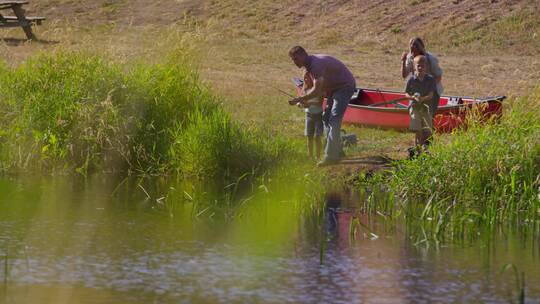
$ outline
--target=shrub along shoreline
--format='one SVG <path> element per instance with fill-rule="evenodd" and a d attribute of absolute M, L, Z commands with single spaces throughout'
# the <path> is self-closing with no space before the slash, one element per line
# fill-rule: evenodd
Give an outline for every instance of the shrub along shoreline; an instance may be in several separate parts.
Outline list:
<path fill-rule="evenodd" d="M 436 240 L 451 239 L 466 239 L 477 236 L 481 228 L 493 229 L 501 225 L 531 232 L 535 235 L 540 235 L 540 116 L 537 110 L 540 106 L 540 86 L 529 96 L 520 98 L 510 102 L 501 121 L 484 124 L 471 124 L 467 130 L 459 130 L 449 138 L 437 138 L 429 154 L 414 160 L 400 162 L 392 172 L 384 178 L 392 193 L 397 195 L 398 203 L 384 204 L 387 213 L 403 214 L 412 222 L 421 222 L 419 234 Z"/>
<path fill-rule="evenodd" d="M 218 98 L 201 82 L 188 52 L 177 50 L 159 64 L 136 64 L 126 67 L 102 56 L 81 52 L 62 52 L 38 56 L 15 68 L 0 65 L 0 171 L 6 173 L 14 172 L 79 173 L 84 175 L 95 172 L 153 175 L 175 174 L 202 179 L 233 180 L 246 173 L 267 170 L 296 151 L 293 144 L 284 139 L 276 138 L 262 129 L 237 123 L 223 109 Z"/>

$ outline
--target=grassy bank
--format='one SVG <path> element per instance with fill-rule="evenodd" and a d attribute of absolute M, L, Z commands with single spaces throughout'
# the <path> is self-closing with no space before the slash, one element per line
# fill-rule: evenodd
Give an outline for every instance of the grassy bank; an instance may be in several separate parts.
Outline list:
<path fill-rule="evenodd" d="M 532 95 L 512 101 L 501 122 L 484 125 L 472 125 L 467 131 L 459 131 L 448 138 L 438 138 L 432 148 L 430 154 L 411 161 L 403 161 L 392 174 L 388 181 L 392 190 L 402 198 L 397 205 L 385 204 L 386 208 L 397 208 L 411 220 L 421 219 L 423 233 L 440 240 L 446 238 L 464 238 L 477 235 L 480 227 L 492 229 L 499 226 L 530 228 L 537 233 L 540 231 L 540 117 L 536 111 L 540 104 L 540 86 Z"/>
<path fill-rule="evenodd" d="M 418 35 L 424 38 L 429 51 L 437 55 L 444 70 L 445 93 L 456 96 L 521 95 L 532 88 L 540 77 L 540 62 L 535 55 L 538 51 L 538 4 L 530 0 L 485 2 L 453 1 L 386 1 L 374 6 L 355 1 L 341 2 L 284 1 L 277 4 L 266 0 L 246 1 L 232 0 L 214 1 L 187 1 L 157 0 L 150 6 L 135 2 L 98 0 L 65 1 L 60 6 L 56 0 L 30 1 L 29 13 L 47 17 L 47 22 L 34 29 L 40 41 L 24 42 L 24 33 L 19 27 L 2 31 L 5 40 L 0 53 L 9 66 L 16 66 L 41 52 L 54 52 L 60 50 L 90 50 L 108 54 L 117 62 L 140 60 L 154 63 L 178 45 L 196 44 L 201 76 L 223 100 L 224 108 L 238 121 L 259 125 L 298 140 L 302 137 L 303 112 L 285 106 L 288 98 L 271 87 L 276 87 L 294 94 L 290 79 L 300 76 L 301 71 L 290 62 L 286 52 L 292 45 L 301 44 L 311 52 L 330 54 L 347 63 L 361 87 L 402 90 L 404 84 L 399 72 L 401 54 L 406 48 L 410 38 Z M 361 149 L 359 156 L 387 155 L 393 158 L 404 158 L 412 137 L 380 130 L 345 127 L 358 136 Z M 509 80 L 509 72 L 516 77 Z"/>
<path fill-rule="evenodd" d="M 179 49 L 157 64 L 140 63 L 127 66 L 118 64 L 102 56 L 78 52 L 60 52 L 35 57 L 15 68 L 0 66 L 0 100 L 2 112 L 0 120 L 0 169 L 4 172 L 24 171 L 89 173 L 97 171 L 154 174 L 178 173 L 186 176 L 202 178 L 235 179 L 244 173 L 267 169 L 292 151 L 291 145 L 258 128 L 238 124 L 223 110 L 219 100 L 200 80 L 196 69 L 188 52 Z"/>

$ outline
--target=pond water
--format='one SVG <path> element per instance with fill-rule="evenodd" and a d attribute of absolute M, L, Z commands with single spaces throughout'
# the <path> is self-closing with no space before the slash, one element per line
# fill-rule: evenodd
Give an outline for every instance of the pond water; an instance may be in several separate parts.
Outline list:
<path fill-rule="evenodd" d="M 520 274 L 524 272 L 526 302 L 538 303 L 540 299 L 540 250 L 530 238 L 509 234 L 495 234 L 490 242 L 478 241 L 465 244 L 448 244 L 436 246 L 416 242 L 409 237 L 405 228 L 396 223 L 386 223 L 380 218 L 371 218 L 354 210 L 359 198 L 352 195 L 333 196 L 324 208 L 318 207 L 315 196 L 306 195 L 309 191 L 303 186 L 288 182 L 256 187 L 242 194 L 238 202 L 229 201 L 228 206 L 196 203 L 197 199 L 187 186 L 157 182 L 148 184 L 96 178 L 89 182 L 57 178 L 37 181 L 0 180 L 0 303 L 379 303 L 484 302 L 499 303 L 518 302 L 519 288 L 513 271 L 500 272 L 504 265 L 512 263 Z M 351 222 L 353 218 L 361 222 L 351 234 Z"/>

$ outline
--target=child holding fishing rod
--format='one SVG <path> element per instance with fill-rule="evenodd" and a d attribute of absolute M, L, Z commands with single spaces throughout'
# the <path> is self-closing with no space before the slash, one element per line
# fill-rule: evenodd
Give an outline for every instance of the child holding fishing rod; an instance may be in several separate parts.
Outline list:
<path fill-rule="evenodd" d="M 319 160 L 321 156 L 322 144 L 322 136 L 324 128 L 323 125 L 323 111 L 322 104 L 323 102 L 322 95 L 303 102 L 296 103 L 297 106 L 305 109 L 305 127 L 304 134 L 307 138 L 307 145 L 309 157 L 312 159 Z M 308 71 L 304 71 L 303 82 L 303 94 L 305 95 L 313 86 L 313 79 L 311 75 Z M 315 156 L 314 153 L 314 145 L 315 147 Z"/>
<path fill-rule="evenodd" d="M 437 93 L 436 81 L 434 77 L 426 73 L 426 56 L 419 55 L 414 58 L 414 74 L 408 79 L 405 90 L 406 96 L 410 101 L 409 109 L 410 119 L 410 130 L 415 132 L 415 149 L 410 151 L 410 158 L 426 150 L 432 135 L 433 123 L 433 117 L 431 105 L 433 104 Z"/>

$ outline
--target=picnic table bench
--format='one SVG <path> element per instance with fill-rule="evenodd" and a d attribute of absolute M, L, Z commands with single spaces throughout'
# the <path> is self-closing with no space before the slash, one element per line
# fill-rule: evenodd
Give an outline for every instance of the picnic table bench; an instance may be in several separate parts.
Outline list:
<path fill-rule="evenodd" d="M 29 17 L 25 16 L 26 11 L 21 7 L 24 5 L 29 3 L 29 1 L 22 0 L 18 0 L 8 1 L 0 0 L 0 10 L 12 10 L 15 16 L 6 16 L 0 13 L 0 28 L 3 27 L 7 28 L 10 27 L 22 27 L 28 39 L 34 39 L 36 38 L 31 29 L 32 24 L 40 25 L 45 18 L 43 17 Z"/>

